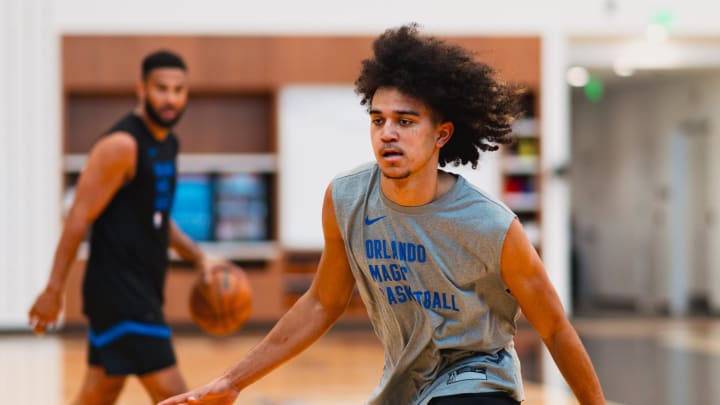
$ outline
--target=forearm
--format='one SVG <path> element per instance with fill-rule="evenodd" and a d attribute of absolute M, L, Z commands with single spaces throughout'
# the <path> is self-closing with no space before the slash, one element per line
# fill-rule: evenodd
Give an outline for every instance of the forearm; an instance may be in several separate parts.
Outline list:
<path fill-rule="evenodd" d="M 170 221 L 170 247 L 183 259 L 191 262 L 198 266 L 200 266 L 205 257 L 204 254 L 197 244 L 181 231 L 174 221 Z"/>
<path fill-rule="evenodd" d="M 296 303 L 278 322 L 275 326 L 261 342 L 249 352 L 245 358 L 226 371 L 223 377 L 239 390 L 243 389 L 285 362 L 300 353 L 327 332 L 343 312 L 344 308 L 329 309 L 322 306 L 318 300 L 314 298 L 311 290 L 300 298 Z"/>
<path fill-rule="evenodd" d="M 553 335 L 544 341 L 546 345 L 559 369 L 580 403 L 584 405 L 606 404 L 605 399 L 600 384 L 589 357 L 579 337 L 573 327 L 568 323 L 566 326 L 560 329 Z"/>
<path fill-rule="evenodd" d="M 74 219 L 71 214 L 66 222 L 56 249 L 50 276 L 47 284 L 47 288 L 58 292 L 63 290 L 72 264 L 76 258 L 78 246 L 79 246 L 89 225 L 84 221 L 78 219 Z"/>

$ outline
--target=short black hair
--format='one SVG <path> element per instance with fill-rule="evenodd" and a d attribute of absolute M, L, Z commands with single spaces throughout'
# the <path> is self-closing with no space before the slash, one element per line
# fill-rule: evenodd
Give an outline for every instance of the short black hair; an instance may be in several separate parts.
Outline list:
<path fill-rule="evenodd" d="M 448 162 L 457 165 L 471 163 L 473 168 L 477 167 L 480 151 L 496 151 L 500 144 L 512 143 L 511 124 L 520 114 L 519 100 L 522 90 L 519 86 L 500 82 L 494 78 L 496 72 L 489 65 L 476 61 L 468 50 L 433 37 L 419 35 L 417 23 L 412 23 L 396 29 L 388 29 L 373 42 L 373 58 L 363 60 L 361 73 L 355 83 L 355 91 L 362 97 L 361 104 L 370 108 L 374 94 L 381 87 L 395 88 L 401 92 L 426 104 L 441 121 L 451 121 L 454 125 L 454 134 L 446 145 L 440 150 L 439 164 L 444 167 Z"/>
<path fill-rule="evenodd" d="M 181 57 L 175 53 L 168 50 L 162 49 L 149 54 L 142 60 L 142 77 L 144 81 L 151 71 L 158 68 L 178 68 L 187 71 L 187 68 L 185 63 Z"/>

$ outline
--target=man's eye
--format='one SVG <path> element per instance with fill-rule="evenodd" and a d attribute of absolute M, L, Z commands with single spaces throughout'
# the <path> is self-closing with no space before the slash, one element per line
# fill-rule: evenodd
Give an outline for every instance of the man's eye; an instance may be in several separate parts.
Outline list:
<path fill-rule="evenodd" d="M 372 124 L 377 125 L 382 125 L 384 121 L 382 118 L 376 117 L 378 118 L 374 118 L 371 120 Z"/>
<path fill-rule="evenodd" d="M 412 124 L 413 122 L 411 120 L 407 119 L 400 119 L 399 122 L 402 126 L 407 126 Z"/>

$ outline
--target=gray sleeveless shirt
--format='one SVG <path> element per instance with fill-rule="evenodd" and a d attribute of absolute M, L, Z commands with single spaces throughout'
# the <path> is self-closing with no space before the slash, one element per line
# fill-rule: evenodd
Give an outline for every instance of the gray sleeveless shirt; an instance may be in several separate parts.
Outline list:
<path fill-rule="evenodd" d="M 458 394 L 505 391 L 518 401 L 524 400 L 519 361 L 513 343 L 519 311 L 517 303 L 507 290 L 500 273 L 500 256 L 506 233 L 515 216 L 507 207 L 478 190 L 459 176 L 452 189 L 436 200 L 422 206 L 408 207 L 395 204 L 382 194 L 380 186 L 381 172 L 374 162 L 333 179 L 332 192 L 335 211 L 350 265 L 373 327 L 384 347 L 385 365 L 381 380 L 368 403 L 374 405 L 425 404 L 434 397 Z"/>

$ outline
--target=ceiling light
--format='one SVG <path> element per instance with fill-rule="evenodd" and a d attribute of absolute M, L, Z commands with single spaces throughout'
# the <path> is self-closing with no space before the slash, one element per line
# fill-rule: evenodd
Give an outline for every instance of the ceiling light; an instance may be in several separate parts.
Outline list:
<path fill-rule="evenodd" d="M 634 69 L 630 64 L 620 58 L 613 63 L 613 70 L 616 75 L 622 77 L 628 77 L 634 75 Z"/>
<path fill-rule="evenodd" d="M 566 80 L 569 85 L 575 87 L 584 87 L 588 83 L 590 75 L 586 69 L 582 67 L 576 66 L 568 69 L 566 73 Z"/>
<path fill-rule="evenodd" d="M 667 27 L 660 24 L 654 23 L 647 26 L 645 32 L 646 39 L 651 43 L 662 43 L 667 41 L 669 35 Z"/>

